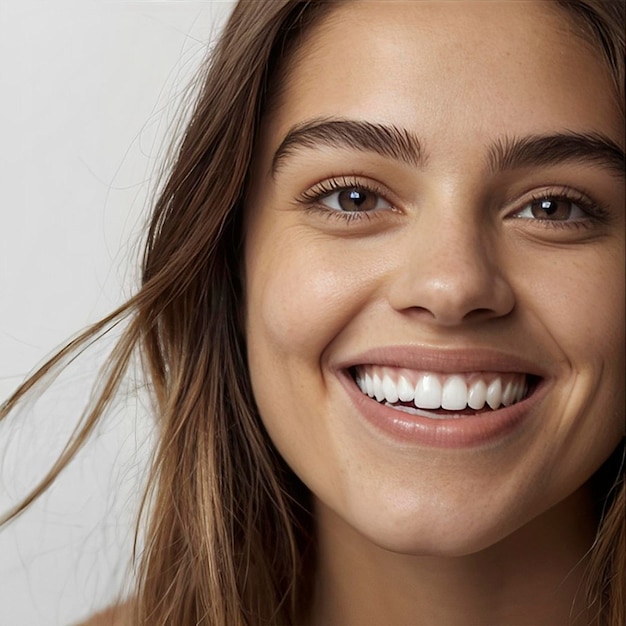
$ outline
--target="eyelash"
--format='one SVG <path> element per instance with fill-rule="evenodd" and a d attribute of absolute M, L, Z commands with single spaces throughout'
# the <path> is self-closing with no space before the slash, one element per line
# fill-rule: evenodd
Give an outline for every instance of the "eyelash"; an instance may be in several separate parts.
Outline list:
<path fill-rule="evenodd" d="M 516 209 L 515 214 L 519 213 L 533 203 L 548 199 L 568 202 L 580 208 L 585 215 L 583 218 L 568 221 L 562 220 L 553 220 L 538 218 L 531 219 L 527 218 L 516 218 L 525 219 L 530 222 L 541 225 L 541 227 L 557 229 L 589 228 L 596 224 L 605 224 L 609 222 L 611 215 L 609 209 L 597 202 L 591 199 L 591 195 L 571 188 L 562 187 L 549 187 L 534 193 L 524 202 L 521 208 Z"/>
<path fill-rule="evenodd" d="M 315 185 L 310 189 L 302 193 L 297 199 L 298 203 L 305 206 L 307 210 L 318 213 L 328 219 L 334 219 L 348 223 L 363 220 L 369 220 L 380 214 L 381 210 L 359 211 L 336 211 L 324 205 L 321 201 L 331 195 L 338 192 L 351 189 L 358 189 L 373 194 L 389 203 L 391 208 L 385 210 L 395 210 L 393 204 L 385 197 L 388 193 L 385 189 L 369 181 L 343 176 L 335 178 L 330 178 Z"/>
<path fill-rule="evenodd" d="M 319 183 L 303 193 L 297 199 L 298 203 L 305 206 L 307 210 L 316 212 L 329 219 L 333 219 L 348 223 L 373 218 L 384 211 L 379 210 L 359 211 L 337 211 L 326 206 L 320 201 L 338 192 L 354 188 L 373 194 L 389 203 L 390 208 L 384 210 L 396 210 L 393 203 L 386 199 L 387 192 L 376 184 L 356 178 L 340 176 L 335 178 L 330 178 Z M 568 221 L 537 218 L 532 219 L 522 218 L 546 228 L 562 229 L 583 228 L 589 228 L 595 224 L 607 224 L 610 220 L 610 209 L 591 199 L 591 195 L 571 188 L 561 187 L 548 187 L 538 192 L 534 192 L 514 213 L 519 213 L 532 203 L 548 199 L 569 202 L 579 207 L 585 214 L 584 218 Z"/>

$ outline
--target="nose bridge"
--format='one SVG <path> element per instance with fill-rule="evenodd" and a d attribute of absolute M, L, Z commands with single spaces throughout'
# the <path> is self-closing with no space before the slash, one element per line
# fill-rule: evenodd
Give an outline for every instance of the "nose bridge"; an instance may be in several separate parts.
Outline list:
<path fill-rule="evenodd" d="M 495 243 L 493 225 L 487 220 L 480 220 L 480 211 L 462 210 L 457 209 L 432 211 L 416 220 L 410 236 L 406 239 L 405 257 L 395 289 L 395 308 L 417 310 L 429 313 L 432 319 L 443 325 L 453 325 L 470 318 L 503 316 L 510 312 L 514 304 L 513 293 L 504 273 Z"/>
<path fill-rule="evenodd" d="M 472 282 L 487 279 L 490 272 L 492 251 L 489 246 L 488 225 L 480 222 L 477 218 L 470 219 L 466 216 L 453 216 L 444 219 L 442 224 L 435 224 L 427 228 L 429 235 L 426 239 L 425 251 L 430 253 L 429 258 L 433 260 L 433 265 L 425 281 L 433 283 L 433 287 L 445 289 L 446 284 L 455 285 L 459 289 L 465 285 L 465 292 Z"/>

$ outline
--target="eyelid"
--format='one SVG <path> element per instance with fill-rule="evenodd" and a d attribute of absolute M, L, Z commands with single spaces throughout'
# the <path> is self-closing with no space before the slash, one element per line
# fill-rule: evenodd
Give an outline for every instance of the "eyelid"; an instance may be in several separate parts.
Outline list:
<path fill-rule="evenodd" d="M 570 222 L 579 221 L 587 219 L 589 215 L 579 203 L 569 198 L 552 196 L 533 199 L 529 201 L 519 210 L 513 216 L 519 219 L 526 219 L 536 221 L 549 221 Z M 547 200 L 561 202 L 565 202 L 571 205 L 571 212 L 575 215 L 571 215 L 566 219 L 556 219 L 552 220 L 548 217 L 543 218 L 532 216 L 533 204 L 543 202 Z"/>
<path fill-rule="evenodd" d="M 357 174 L 348 175 L 330 176 L 312 185 L 298 196 L 297 201 L 302 204 L 311 205 L 315 204 L 319 205 L 321 200 L 341 191 L 353 188 L 362 189 L 374 194 L 387 203 L 388 207 L 367 211 L 360 212 L 356 211 L 351 213 L 372 213 L 380 211 L 397 210 L 398 204 L 395 200 L 394 195 L 386 186 L 369 177 Z M 330 212 L 342 213 L 340 211 L 327 207 Z"/>
<path fill-rule="evenodd" d="M 585 217 L 579 218 L 569 221 L 561 221 L 565 224 L 577 222 L 581 222 L 586 219 L 591 220 L 605 221 L 609 220 L 611 215 L 609 210 L 602 204 L 593 198 L 593 196 L 585 191 L 562 185 L 548 185 L 542 188 L 536 188 L 521 195 L 516 199 L 510 201 L 504 204 L 514 207 L 508 211 L 507 217 L 512 218 L 516 217 L 532 203 L 544 199 L 555 199 L 568 201 L 577 206 L 585 213 Z M 543 220 L 540 218 L 520 218 L 535 222 L 548 221 L 554 222 L 556 220 Z"/>

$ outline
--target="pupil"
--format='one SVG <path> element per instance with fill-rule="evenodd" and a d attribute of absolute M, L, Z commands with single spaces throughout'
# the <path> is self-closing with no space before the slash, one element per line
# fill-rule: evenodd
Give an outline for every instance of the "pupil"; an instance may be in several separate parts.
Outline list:
<path fill-rule="evenodd" d="M 366 201 L 366 194 L 360 190 L 354 189 L 349 192 L 349 198 L 355 205 L 359 206 Z"/>
<path fill-rule="evenodd" d="M 557 202 L 550 200 L 543 200 L 541 203 L 541 208 L 548 216 L 552 216 L 557 211 L 558 207 Z"/>
<path fill-rule="evenodd" d="M 339 203 L 343 211 L 369 211 L 376 207 L 376 196 L 363 189 L 357 188 L 352 188 L 341 191 L 339 195 Z"/>
<path fill-rule="evenodd" d="M 350 189 L 345 189 L 339 192 L 339 205 L 343 211 L 357 211 L 362 212 L 371 211 L 375 209 L 378 200 L 376 194 L 358 187 L 353 187 Z"/>

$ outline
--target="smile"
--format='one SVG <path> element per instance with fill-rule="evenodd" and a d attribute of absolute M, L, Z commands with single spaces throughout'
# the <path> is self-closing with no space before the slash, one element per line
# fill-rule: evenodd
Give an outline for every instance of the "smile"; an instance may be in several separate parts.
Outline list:
<path fill-rule="evenodd" d="M 402 368 L 371 365 L 362 365 L 352 369 L 353 377 L 361 392 L 392 408 L 409 413 L 417 413 L 417 409 L 439 411 L 430 415 L 435 418 L 449 417 L 451 411 L 462 413 L 494 410 L 513 405 L 526 397 L 530 386 L 527 375 L 522 373 L 470 373 L 466 372 L 441 374 L 430 372 L 420 372 Z"/>

